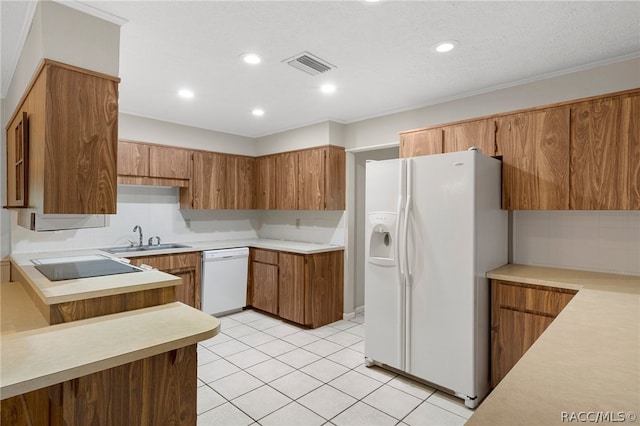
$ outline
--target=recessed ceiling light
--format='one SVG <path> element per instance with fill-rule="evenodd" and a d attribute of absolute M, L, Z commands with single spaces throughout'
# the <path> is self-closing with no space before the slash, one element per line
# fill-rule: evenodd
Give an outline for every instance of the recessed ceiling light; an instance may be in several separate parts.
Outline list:
<path fill-rule="evenodd" d="M 244 62 L 248 64 L 257 64 L 261 62 L 261 58 L 257 55 L 252 53 L 248 53 L 243 55 L 242 55 Z"/>
<path fill-rule="evenodd" d="M 257 108 L 252 110 L 252 114 L 255 116 L 263 116 L 264 114 L 264 110 L 260 109 L 261 108 Z"/>
<path fill-rule="evenodd" d="M 436 44 L 433 48 L 434 51 L 440 53 L 444 53 L 452 51 L 455 48 L 460 44 L 458 41 L 454 40 L 449 40 L 441 42 L 440 42 Z"/>
<path fill-rule="evenodd" d="M 336 90 L 336 86 L 332 84 L 328 83 L 321 86 L 320 89 L 323 93 L 328 94 L 334 93 Z"/>
<path fill-rule="evenodd" d="M 194 92 L 188 89 L 182 89 L 178 91 L 178 96 L 184 99 L 190 99 L 194 97 Z"/>

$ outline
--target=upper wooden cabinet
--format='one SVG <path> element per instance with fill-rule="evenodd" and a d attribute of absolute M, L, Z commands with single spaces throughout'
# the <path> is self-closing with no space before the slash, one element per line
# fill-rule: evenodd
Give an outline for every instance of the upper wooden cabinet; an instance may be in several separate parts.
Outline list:
<path fill-rule="evenodd" d="M 298 210 L 344 210 L 345 202 L 345 156 L 344 149 L 330 146 L 301 151 L 298 153 L 299 173 L 299 187 Z"/>
<path fill-rule="evenodd" d="M 192 150 L 127 141 L 119 141 L 118 146 L 118 183 L 124 184 L 153 185 L 187 187 L 192 175 Z"/>
<path fill-rule="evenodd" d="M 457 125 L 447 126 L 443 128 L 444 135 L 443 150 L 446 153 L 450 152 L 465 151 L 472 147 L 476 147 L 481 149 L 482 153 L 488 156 L 492 156 L 496 154 L 496 130 L 495 119 L 486 119 L 462 123 Z"/>
<path fill-rule="evenodd" d="M 255 184 L 256 159 L 252 157 L 240 156 L 227 156 L 227 177 L 229 182 L 229 186 L 227 196 L 230 197 L 227 201 L 227 208 L 232 209 L 247 210 L 256 208 L 256 195 Z"/>
<path fill-rule="evenodd" d="M 193 176 L 189 188 L 181 188 L 180 203 L 182 209 L 255 209 L 255 158 L 202 151 L 193 151 Z"/>
<path fill-rule="evenodd" d="M 591 210 L 603 209 L 620 210 L 640 210 L 640 88 L 626 91 L 593 97 L 453 123 L 425 129 L 400 133 L 400 157 L 406 157 L 438 153 L 438 134 L 443 134 L 443 152 L 465 150 L 476 145 L 487 155 L 502 157 L 503 163 L 502 183 L 503 195 L 503 209 L 516 210 Z"/>
<path fill-rule="evenodd" d="M 28 122 L 28 115 L 26 112 L 19 113 L 8 126 L 7 131 L 7 207 L 28 207 L 28 150 L 29 142 L 28 131 L 29 127 Z"/>
<path fill-rule="evenodd" d="M 276 199 L 276 161 L 277 155 L 268 155 L 256 158 L 255 184 L 256 194 L 256 208 L 260 210 L 274 210 L 277 208 Z"/>
<path fill-rule="evenodd" d="M 498 119 L 496 136 L 498 149 L 503 158 L 503 208 L 510 210 L 541 210 L 569 209 L 569 123 L 570 111 L 567 107 L 503 116 Z"/>
<path fill-rule="evenodd" d="M 640 95 L 636 95 L 593 100 L 575 105 L 571 112 L 571 205 L 573 209 L 606 209 L 615 210 L 640 209 Z"/>
<path fill-rule="evenodd" d="M 442 129 L 438 128 L 407 132 L 400 135 L 399 157 L 404 158 L 443 153 L 443 136 Z"/>
<path fill-rule="evenodd" d="M 117 179 L 116 174 L 118 107 L 118 78 L 45 59 L 40 67 L 11 119 L 7 128 L 7 193 L 9 206 L 27 206 L 46 214 L 116 214 Z"/>
<path fill-rule="evenodd" d="M 326 146 L 298 151 L 288 152 L 257 158 L 257 208 L 262 209 L 293 210 L 345 210 L 345 153 L 343 148 L 332 146 Z"/>
<path fill-rule="evenodd" d="M 298 152 L 289 152 L 276 155 L 276 177 L 275 181 L 276 205 L 277 210 L 298 210 Z"/>
<path fill-rule="evenodd" d="M 218 153 L 199 151 L 193 152 L 193 176 L 192 183 L 188 190 L 181 191 L 180 198 L 181 209 L 227 209 L 228 203 L 229 180 L 227 177 L 227 155 Z"/>

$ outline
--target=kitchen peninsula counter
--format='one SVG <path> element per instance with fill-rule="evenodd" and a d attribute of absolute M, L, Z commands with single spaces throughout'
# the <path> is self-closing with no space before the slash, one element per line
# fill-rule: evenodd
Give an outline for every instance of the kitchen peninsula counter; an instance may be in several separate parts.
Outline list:
<path fill-rule="evenodd" d="M 57 281 L 51 281 L 36 269 L 31 259 L 62 258 L 67 257 L 93 255 L 107 255 L 104 251 L 93 249 L 80 250 L 47 252 L 25 253 L 14 253 L 9 256 L 14 272 L 19 275 L 19 280 L 28 286 L 45 305 L 51 305 L 94 298 L 176 286 L 181 284 L 181 280 L 173 275 L 154 270 L 130 273 Z M 12 280 L 17 281 L 16 276 Z"/>
<path fill-rule="evenodd" d="M 34 305 L 20 282 L 0 283 L 2 303 L 1 321 L 2 325 L 0 352 L 0 424 L 41 424 L 79 426 L 89 424 L 141 424 L 143 419 L 150 424 L 168 424 L 179 418 L 182 424 L 196 424 L 197 412 L 196 388 L 197 384 L 197 342 L 213 337 L 220 331 L 220 321 L 216 318 L 178 302 L 170 303 L 50 326 Z"/>
<path fill-rule="evenodd" d="M 635 415 L 640 415 L 640 276 L 632 276 L 522 265 L 506 265 L 486 274 L 491 279 L 579 290 L 577 294 L 478 408 L 466 424 L 471 425 L 538 425 L 565 424 L 573 418 L 573 422 L 586 421 L 587 416 L 611 416 L 609 422 L 622 422 L 624 417 L 625 424 L 638 424 L 640 420 L 631 421 Z"/>
<path fill-rule="evenodd" d="M 0 394 L 3 399 L 73 379 L 191 345 L 214 336 L 219 332 L 220 324 L 218 319 L 178 302 L 51 326 L 43 322 L 33 329 L 10 333 L 3 331 L 1 353 Z M 3 283 L 2 287 L 15 283 Z"/>

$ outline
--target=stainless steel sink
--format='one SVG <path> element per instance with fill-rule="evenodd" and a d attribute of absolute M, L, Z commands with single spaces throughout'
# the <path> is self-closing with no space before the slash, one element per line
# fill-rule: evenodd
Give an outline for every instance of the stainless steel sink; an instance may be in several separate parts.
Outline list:
<path fill-rule="evenodd" d="M 102 249 L 105 251 L 114 254 L 129 253 L 133 252 L 161 250 L 181 248 L 190 248 L 191 246 L 180 244 L 170 243 L 165 244 L 154 245 L 140 246 L 135 246 L 117 247 Z"/>

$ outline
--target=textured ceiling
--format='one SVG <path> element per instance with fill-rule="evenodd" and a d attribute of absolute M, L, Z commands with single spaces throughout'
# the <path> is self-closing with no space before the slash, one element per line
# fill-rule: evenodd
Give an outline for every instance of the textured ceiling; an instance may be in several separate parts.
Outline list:
<path fill-rule="evenodd" d="M 214 130 L 255 137 L 326 120 L 347 123 L 392 112 L 414 108 L 535 78 L 595 64 L 640 55 L 640 2 L 589 2 L 585 1 L 501 2 L 383 1 L 375 3 L 359 1 L 186 1 L 143 1 L 109 2 L 91 1 L 89 5 L 128 20 L 121 30 L 120 107 L 122 112 Z M 322 75 L 310 76 L 280 61 L 306 50 L 339 67 Z M 430 50 L 437 41 L 458 39 L 460 47 L 449 54 L 439 55 Z M 253 51 L 263 58 L 261 65 L 249 66 L 242 62 L 240 54 Z M 176 97 L 177 89 L 189 86 L 196 96 L 188 102 Z M 317 88 L 326 81 L 334 83 L 338 90 L 331 96 L 324 95 Z M 252 117 L 251 110 L 257 106 L 265 110 L 263 118 Z"/>

